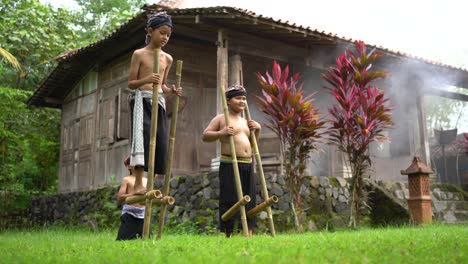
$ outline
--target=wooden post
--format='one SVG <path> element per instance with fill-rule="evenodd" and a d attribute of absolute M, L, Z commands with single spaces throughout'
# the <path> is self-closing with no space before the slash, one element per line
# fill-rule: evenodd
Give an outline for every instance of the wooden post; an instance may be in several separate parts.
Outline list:
<path fill-rule="evenodd" d="M 429 142 L 427 132 L 427 126 L 426 117 L 424 109 L 424 96 L 421 92 L 417 98 L 416 97 L 418 119 L 419 131 L 419 136 L 421 147 L 421 155 L 423 159 L 423 161 L 428 165 L 426 166 L 431 166 L 430 162 L 431 163 L 429 147 Z"/>
<path fill-rule="evenodd" d="M 242 76 L 241 78 L 242 70 L 242 64 L 241 57 L 239 54 L 235 54 L 229 58 L 229 75 L 228 77 L 229 81 L 229 85 L 242 85 Z"/>
<path fill-rule="evenodd" d="M 431 165 L 430 155 L 427 131 L 427 125 L 425 113 L 424 108 L 424 81 L 419 76 L 414 75 L 409 77 L 408 82 L 408 86 L 412 89 L 416 91 L 415 102 L 416 100 L 416 115 L 418 130 L 417 132 L 419 140 L 419 145 L 420 149 L 419 154 L 423 160 L 425 164 L 430 167 Z"/>
<path fill-rule="evenodd" d="M 173 161 L 173 157 L 175 141 L 176 129 L 177 120 L 179 107 L 179 97 L 180 96 L 176 95 L 173 106 L 171 121 L 170 130 L 168 151 L 165 177 L 164 180 L 163 192 L 163 196 L 169 195 L 169 183 L 171 175 L 171 169 Z M 162 202 L 160 210 L 158 230 L 157 239 L 160 239 L 162 235 L 162 232 L 165 219 L 166 211 L 167 204 Z M 176 76 L 176 87 L 180 88 L 181 81 L 181 77 L 183 61 L 177 59 Z"/>
<path fill-rule="evenodd" d="M 153 190 L 155 173 L 155 162 L 156 140 L 157 128 L 158 106 L 158 93 L 159 83 L 153 83 L 152 109 L 151 123 L 150 138 L 150 144 L 148 166 L 148 173 L 147 192 Z M 148 199 L 146 201 L 146 205 L 142 238 L 144 240 L 149 238 L 151 217 L 152 201 Z M 159 74 L 159 67 L 160 49 L 154 49 L 154 53 L 153 72 Z"/>
<path fill-rule="evenodd" d="M 231 135 L 227 138 L 229 138 L 229 142 L 232 160 L 235 181 L 238 198 L 239 202 L 244 198 L 242 190 L 241 182 L 240 177 L 238 165 L 236 153 L 233 136 Z M 230 125 L 229 111 L 228 109 L 224 85 L 219 87 L 219 91 L 221 95 L 222 100 L 225 119 L 225 125 L 228 126 Z M 248 228 L 246 215 L 245 206 L 241 204 L 240 208 L 241 218 L 242 227 L 244 236 L 249 237 L 249 233 Z"/>
<path fill-rule="evenodd" d="M 218 29 L 217 52 L 217 87 L 227 87 L 228 83 L 228 41 L 226 32 L 222 29 Z M 217 108 L 216 113 L 221 114 L 223 110 L 223 104 L 221 99 L 221 95 L 217 95 Z M 221 151 L 221 147 L 219 141 L 216 145 L 216 157 L 220 157 Z M 217 92 L 224 94 L 224 88 L 222 92 L 217 88 Z"/>
<path fill-rule="evenodd" d="M 258 173 L 261 181 L 263 198 L 265 202 L 269 200 L 270 198 L 268 194 L 268 192 L 266 182 L 262 165 L 262 162 L 260 154 L 258 147 L 256 136 L 254 130 L 251 130 L 250 135 L 250 141 L 253 148 L 256 164 L 257 162 L 258 169 Z M 270 232 L 273 237 L 275 237 L 275 230 L 272 213 L 271 206 L 267 205 L 269 206 L 266 206 L 267 216 L 269 222 L 269 226 Z M 250 111 L 249 110 L 248 103 L 246 103 L 245 113 L 247 121 L 250 121 L 251 119 Z"/>

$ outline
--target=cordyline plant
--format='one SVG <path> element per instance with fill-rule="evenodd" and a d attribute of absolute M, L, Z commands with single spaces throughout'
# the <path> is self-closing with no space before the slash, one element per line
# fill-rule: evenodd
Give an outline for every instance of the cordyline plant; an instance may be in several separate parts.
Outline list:
<path fill-rule="evenodd" d="M 313 94 L 306 96 L 302 88 L 303 84 L 298 82 L 300 78 L 298 73 L 289 77 L 289 65 L 282 70 L 278 63 L 274 60 L 271 75 L 267 71 L 263 77 L 260 73 L 256 74 L 262 90 L 262 96 L 257 96 L 259 106 L 261 111 L 267 115 L 268 124 L 265 124 L 279 137 L 281 144 L 281 150 L 285 165 L 287 186 L 289 190 L 293 195 L 291 202 L 291 207 L 293 212 L 296 228 L 299 228 L 299 220 L 301 199 L 300 190 L 304 180 L 304 174 L 306 166 L 306 160 L 309 158 L 311 151 L 317 151 L 317 144 L 320 140 L 323 134 L 320 130 L 324 127 L 325 122 L 319 118 L 319 112 L 312 102 L 312 98 Z"/>
<path fill-rule="evenodd" d="M 344 152 L 350 164 L 352 177 L 350 186 L 351 192 L 351 203 L 350 226 L 355 227 L 360 223 L 362 214 L 369 209 L 365 200 L 364 178 L 369 176 L 371 163 L 369 151 L 370 142 L 389 140 L 382 133 L 384 129 L 392 126 L 391 112 L 392 108 L 388 106 L 388 101 L 377 87 L 372 85 L 372 82 L 386 77 L 388 73 L 372 69 L 372 63 L 384 54 L 373 49 L 368 53 L 364 42 L 358 40 L 354 47 L 354 51 L 348 50 L 340 55 L 336 60 L 336 66 L 330 67 L 321 77 L 330 84 L 324 88 L 329 90 L 337 102 L 329 110 L 331 127 L 328 131 L 329 139 L 340 151 Z"/>

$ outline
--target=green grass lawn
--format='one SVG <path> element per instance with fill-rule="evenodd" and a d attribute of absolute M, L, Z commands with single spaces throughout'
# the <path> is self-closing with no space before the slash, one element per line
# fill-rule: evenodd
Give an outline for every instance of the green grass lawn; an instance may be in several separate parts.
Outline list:
<path fill-rule="evenodd" d="M 147 240 L 115 242 L 116 231 L 97 232 L 78 230 L 69 230 L 57 228 L 29 231 L 5 231 L 0 234 L 0 263 L 441 263 L 468 263 L 468 225 L 436 225 L 426 227 L 415 227 L 368 229 L 331 232 L 321 232 L 301 234 L 281 234 L 274 238 L 264 235 L 257 235 L 250 239 L 237 236 L 227 239 L 221 235 L 184 235 L 166 234 L 161 241 Z"/>

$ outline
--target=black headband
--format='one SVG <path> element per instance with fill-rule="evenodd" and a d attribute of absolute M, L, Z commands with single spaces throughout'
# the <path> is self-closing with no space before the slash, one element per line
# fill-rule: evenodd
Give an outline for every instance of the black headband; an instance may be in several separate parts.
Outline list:
<path fill-rule="evenodd" d="M 228 88 L 225 93 L 226 94 L 226 98 L 228 99 L 239 96 L 245 96 L 247 95 L 246 91 L 244 87 L 240 85 L 235 85 Z"/>

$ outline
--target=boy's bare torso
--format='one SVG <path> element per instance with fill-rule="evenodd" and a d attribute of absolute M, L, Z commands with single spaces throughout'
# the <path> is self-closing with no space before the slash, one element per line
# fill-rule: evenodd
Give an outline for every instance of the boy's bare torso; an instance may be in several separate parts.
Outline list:
<path fill-rule="evenodd" d="M 252 153 L 251 148 L 249 137 L 251 132 L 247 124 L 247 120 L 238 115 L 230 115 L 230 124 L 234 129 L 234 133 L 233 137 L 234 141 L 234 145 L 236 146 L 236 157 L 250 158 Z M 228 137 L 223 137 L 220 139 L 221 143 L 221 153 L 224 155 L 231 155 Z M 225 129 L 226 124 L 224 114 L 217 116 L 219 124 L 219 130 Z"/>
<path fill-rule="evenodd" d="M 154 50 L 145 47 L 135 51 L 135 55 L 138 55 L 139 65 L 138 70 L 137 79 L 141 79 L 147 77 L 153 73 L 154 56 Z M 160 54 L 159 63 L 159 74 L 162 78 L 165 77 L 165 72 L 169 64 L 171 63 L 172 59 L 170 55 L 161 50 Z M 143 85 L 138 89 L 142 90 L 153 90 L 153 85 L 150 83 L 149 83 Z M 162 79 L 158 85 L 158 89 L 161 89 Z"/>

